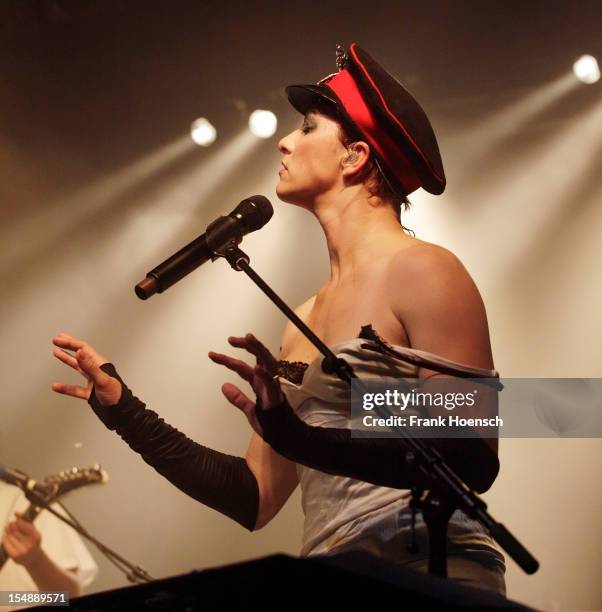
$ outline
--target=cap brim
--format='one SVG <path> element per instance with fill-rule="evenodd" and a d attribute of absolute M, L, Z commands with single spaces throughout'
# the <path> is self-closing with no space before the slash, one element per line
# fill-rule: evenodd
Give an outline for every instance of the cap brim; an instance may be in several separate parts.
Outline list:
<path fill-rule="evenodd" d="M 331 104 L 338 108 L 340 107 L 340 103 L 329 89 L 320 85 L 293 85 L 286 87 L 285 91 L 289 101 L 294 108 L 302 114 L 304 114 L 321 103 L 325 103 Z"/>

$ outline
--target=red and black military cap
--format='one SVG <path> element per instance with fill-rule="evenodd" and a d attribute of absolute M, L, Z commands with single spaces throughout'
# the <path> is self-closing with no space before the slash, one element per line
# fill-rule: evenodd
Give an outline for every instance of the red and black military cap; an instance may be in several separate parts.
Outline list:
<path fill-rule="evenodd" d="M 317 102 L 334 104 L 339 113 L 370 146 L 379 168 L 395 192 L 402 196 L 408 195 L 420 187 L 433 194 L 440 194 L 445 190 L 446 181 L 437 141 L 431 125 L 423 109 L 410 93 L 390 74 L 356 43 L 351 43 L 345 53 L 338 52 L 337 63 L 340 72 L 325 77 L 315 85 L 293 85 L 286 88 L 288 99 L 295 109 L 303 114 L 315 107 Z"/>

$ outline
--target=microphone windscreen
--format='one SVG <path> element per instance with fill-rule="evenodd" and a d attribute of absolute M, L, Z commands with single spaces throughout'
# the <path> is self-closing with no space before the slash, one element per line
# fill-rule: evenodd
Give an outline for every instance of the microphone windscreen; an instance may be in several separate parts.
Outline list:
<path fill-rule="evenodd" d="M 244 223 L 250 232 L 255 231 L 263 227 L 271 218 L 273 214 L 273 208 L 270 202 L 265 196 L 260 195 L 256 195 L 245 199 L 236 207 L 234 214 L 240 214 Z"/>

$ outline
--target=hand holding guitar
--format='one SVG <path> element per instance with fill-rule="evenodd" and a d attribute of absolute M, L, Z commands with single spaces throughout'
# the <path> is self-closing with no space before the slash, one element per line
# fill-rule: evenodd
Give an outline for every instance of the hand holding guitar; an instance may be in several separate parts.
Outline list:
<path fill-rule="evenodd" d="M 41 536 L 39 532 L 32 523 L 25 520 L 22 513 L 16 512 L 15 519 L 7 524 L 4 531 L 4 536 L 2 540 L 2 545 L 7 555 L 16 563 L 27 567 L 36 563 L 42 553 L 41 548 Z"/>

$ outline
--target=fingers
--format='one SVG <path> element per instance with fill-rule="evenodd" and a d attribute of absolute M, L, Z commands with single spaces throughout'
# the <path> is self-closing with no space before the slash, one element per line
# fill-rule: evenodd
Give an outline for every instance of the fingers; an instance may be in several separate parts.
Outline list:
<path fill-rule="evenodd" d="M 80 339 L 69 335 L 61 331 L 52 341 L 58 348 L 53 351 L 54 356 L 67 365 L 71 367 L 87 378 L 91 378 L 96 385 L 106 383 L 107 375 L 99 367 L 108 361 L 108 360 L 101 356 L 91 345 Z M 75 351 L 75 355 L 70 354 L 68 351 Z"/>
<path fill-rule="evenodd" d="M 257 365 L 253 368 L 243 361 L 234 358 L 220 353 L 211 352 L 207 354 L 214 362 L 225 366 L 239 374 L 242 378 L 250 384 L 266 410 L 283 402 L 283 395 L 278 382 L 274 380 L 274 376 L 277 372 L 278 362 L 271 354 L 268 349 L 251 334 L 248 334 L 244 337 L 232 337 L 228 339 L 230 344 L 237 347 L 246 349 L 257 357 Z M 242 409 L 237 403 L 236 388 L 235 386 L 226 397 L 230 402 Z M 223 386 L 222 391 L 226 394 Z"/>
<path fill-rule="evenodd" d="M 263 366 L 272 375 L 276 373 L 279 364 L 277 359 L 272 354 L 266 346 L 262 343 L 252 334 L 246 334 L 250 344 L 249 346 L 252 352 L 263 362 Z"/>
<path fill-rule="evenodd" d="M 16 563 L 23 565 L 27 565 L 35 561 L 40 552 L 41 536 L 38 530 L 30 523 L 24 520 L 17 514 L 17 519 L 11 522 L 6 526 L 3 541 L 3 545 L 6 552 Z"/>
<path fill-rule="evenodd" d="M 23 529 L 22 525 L 20 525 L 18 521 L 12 521 L 7 527 L 6 531 L 7 535 L 14 539 L 13 541 L 21 543 L 27 543 L 31 539 L 33 534 L 29 531 Z"/>
<path fill-rule="evenodd" d="M 258 434 L 263 437 L 263 432 L 256 414 L 256 404 L 235 386 L 230 383 L 225 383 L 222 387 L 222 391 L 227 400 L 241 410 L 245 415 L 252 429 Z"/>
<path fill-rule="evenodd" d="M 80 373 L 83 374 L 83 373 L 79 366 L 77 359 L 63 349 L 55 348 L 53 351 L 53 355 L 62 362 L 69 366 Z"/>
<path fill-rule="evenodd" d="M 271 353 L 268 348 L 263 345 L 253 334 L 249 333 L 242 337 L 229 337 L 228 340 L 231 345 L 239 348 L 243 348 L 255 355 L 259 363 L 269 372 L 273 375 L 275 374 L 278 368 L 278 361 Z"/>
<path fill-rule="evenodd" d="M 223 365 L 240 375 L 246 382 L 252 383 L 254 373 L 254 369 L 243 361 L 231 357 L 220 353 L 211 352 L 207 353 L 210 359 L 216 363 Z"/>
<path fill-rule="evenodd" d="M 250 399 L 239 389 L 234 385 L 230 383 L 225 383 L 222 387 L 222 392 L 228 401 L 242 411 L 247 415 L 254 410 L 255 403 Z"/>
<path fill-rule="evenodd" d="M 61 332 L 53 339 L 53 343 L 58 347 L 53 350 L 53 355 L 58 359 L 76 371 L 89 381 L 91 375 L 80 367 L 80 361 L 77 356 L 81 356 L 81 352 L 85 350 L 86 344 L 81 340 L 73 337 Z M 55 383 L 51 386 L 54 392 L 78 398 L 87 400 L 90 394 L 90 383 L 86 387 L 61 383 Z M 74 350 L 76 351 L 76 358 L 67 351 Z"/>
<path fill-rule="evenodd" d="M 15 537 L 8 528 L 5 528 L 4 536 L 2 540 L 2 545 L 8 555 L 12 558 L 19 554 L 22 549 L 22 545 L 20 541 Z"/>
<path fill-rule="evenodd" d="M 52 390 L 58 393 L 65 395 L 71 396 L 76 398 L 83 399 L 87 400 L 90 394 L 90 389 L 87 387 L 83 387 L 75 385 L 71 385 L 62 383 L 52 383 Z"/>
<path fill-rule="evenodd" d="M 64 332 L 60 332 L 52 340 L 53 344 L 61 348 L 76 351 L 81 348 L 86 344 L 83 340 L 77 338 L 69 335 Z"/>
<path fill-rule="evenodd" d="M 34 539 L 39 533 L 32 523 L 25 520 L 22 517 L 19 513 L 15 513 L 17 517 L 16 520 L 12 521 L 10 525 L 14 534 L 18 537 L 29 539 L 30 538 Z"/>

